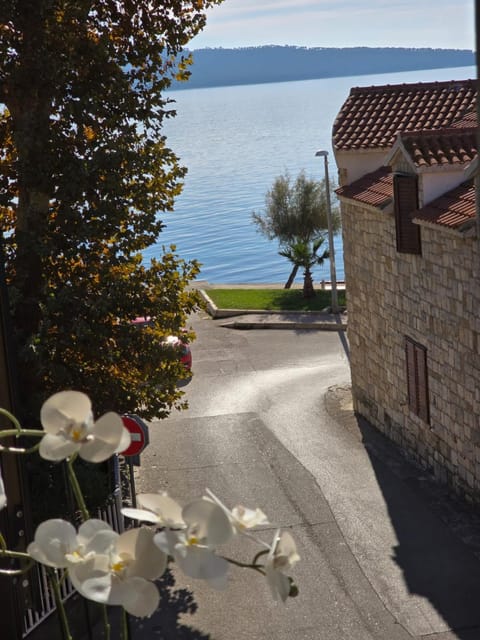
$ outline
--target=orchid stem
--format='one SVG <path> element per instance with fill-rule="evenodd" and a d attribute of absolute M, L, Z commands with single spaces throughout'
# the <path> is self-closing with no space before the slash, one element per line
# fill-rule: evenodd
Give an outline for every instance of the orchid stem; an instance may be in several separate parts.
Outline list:
<path fill-rule="evenodd" d="M 17 429 L 4 429 L 0 430 L 0 438 L 4 438 L 14 436 L 18 437 L 22 436 L 35 437 L 42 437 L 45 435 L 45 431 L 38 429 L 25 429 L 21 428 Z M 5 413 L 0 407 L 0 414 Z"/>
<path fill-rule="evenodd" d="M 241 568 L 253 569 L 254 570 L 262 574 L 263 575 L 265 575 L 265 572 L 263 568 L 263 565 L 259 565 L 254 563 L 250 564 L 251 563 L 243 563 L 234 559 L 223 556 L 220 556 L 225 560 L 230 563 Z"/>
<path fill-rule="evenodd" d="M 13 576 L 22 575 L 26 573 L 31 569 L 34 564 L 34 560 L 25 552 L 19 552 L 11 551 L 7 549 L 5 539 L 0 535 L 0 557 L 10 558 L 15 559 L 24 560 L 28 563 L 21 569 L 0 569 L 0 574 Z"/>
<path fill-rule="evenodd" d="M 15 429 L 8 429 L 0 430 L 0 439 L 11 437 L 15 437 L 17 438 L 21 436 L 30 437 L 42 437 L 46 434 L 43 430 L 35 429 L 22 429 L 19 422 L 9 412 L 4 409 L 0 408 L 0 415 L 5 415 L 14 422 Z M 0 452 L 20 454 L 31 454 L 39 448 L 39 442 L 35 445 L 27 449 L 20 447 L 13 447 L 0 445 Z"/>
<path fill-rule="evenodd" d="M 0 452 L 3 453 L 23 454 L 30 454 L 36 452 L 39 448 L 40 444 L 38 442 L 37 444 L 27 449 L 19 447 L 9 447 L 1 446 L 0 444 Z"/>
<path fill-rule="evenodd" d="M 21 426 L 17 418 L 7 410 L 3 408 L 0 408 L 0 415 L 2 415 L 6 417 L 15 427 L 16 431 L 19 435 L 22 430 Z"/>
<path fill-rule="evenodd" d="M 125 609 L 123 607 L 122 609 L 122 637 L 121 635 L 122 640 L 130 640 L 129 626 L 128 621 L 128 615 Z"/>
<path fill-rule="evenodd" d="M 104 603 L 104 605 L 102 605 L 105 634 L 105 640 L 110 640 L 111 625 L 109 620 L 107 607 Z"/>
<path fill-rule="evenodd" d="M 258 560 L 261 556 L 266 555 L 269 551 L 269 549 L 265 550 L 263 550 L 257 553 L 254 558 L 252 564 L 255 565 L 256 565 Z"/>
<path fill-rule="evenodd" d="M 61 626 L 62 634 L 65 640 L 73 640 L 69 627 L 68 621 L 63 601 L 61 595 L 59 582 L 54 569 L 48 571 L 49 580 L 53 591 L 56 606 Z"/>
<path fill-rule="evenodd" d="M 77 478 L 75 472 L 73 468 L 73 464 L 75 457 L 71 457 L 73 458 L 68 459 L 67 465 L 72 489 L 76 499 L 78 507 L 80 510 L 84 521 L 88 520 L 90 516 Z"/>

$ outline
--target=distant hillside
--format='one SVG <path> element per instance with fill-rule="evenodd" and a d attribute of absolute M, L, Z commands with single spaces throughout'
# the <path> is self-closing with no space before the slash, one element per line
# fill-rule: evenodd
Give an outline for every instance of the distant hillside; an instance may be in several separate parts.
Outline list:
<path fill-rule="evenodd" d="M 273 46 L 268 46 L 231 49 L 218 48 L 214 49 L 199 49 L 193 51 L 194 64 L 191 68 L 191 77 L 188 82 L 175 84 L 172 88 L 179 89 L 301 80 L 426 69 L 467 66 L 476 64 L 474 52 L 467 50 L 412 48 L 371 48 L 365 47 L 343 48 L 308 48 L 292 46 Z"/>

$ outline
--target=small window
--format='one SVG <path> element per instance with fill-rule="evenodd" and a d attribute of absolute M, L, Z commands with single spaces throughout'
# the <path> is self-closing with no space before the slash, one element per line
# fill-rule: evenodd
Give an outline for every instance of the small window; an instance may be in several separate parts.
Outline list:
<path fill-rule="evenodd" d="M 393 178 L 394 192 L 394 206 L 396 230 L 396 236 L 397 252 L 416 254 L 421 254 L 420 229 L 412 220 L 412 214 L 418 207 L 418 191 L 417 178 L 415 175 L 395 174 Z"/>
<path fill-rule="evenodd" d="M 421 345 L 407 337 L 406 336 L 405 341 L 408 395 L 409 409 L 428 424 L 429 422 L 429 409 L 428 386 L 427 363 L 427 349 Z"/>

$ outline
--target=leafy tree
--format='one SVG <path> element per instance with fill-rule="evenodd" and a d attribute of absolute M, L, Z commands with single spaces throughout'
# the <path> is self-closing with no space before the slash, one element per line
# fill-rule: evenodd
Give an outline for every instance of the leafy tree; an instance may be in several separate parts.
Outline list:
<path fill-rule="evenodd" d="M 187 79 L 190 59 L 182 53 L 184 45 L 205 26 L 205 11 L 222 0 L 0 0 L 0 101 L 5 107 L 1 120 L 0 224 L 3 232 L 7 279 L 16 335 L 20 388 L 20 406 L 28 404 L 36 416 L 39 402 L 50 392 L 67 387 L 83 390 L 92 397 L 96 410 L 141 411 L 146 418 L 167 413 L 180 397 L 175 382 L 183 373 L 175 357 L 163 344 L 164 335 L 178 331 L 199 302 L 197 295 L 186 286 L 198 274 L 198 264 L 181 261 L 171 249 L 145 267 L 139 253 L 157 241 L 163 226 L 158 213 L 171 211 L 185 173 L 161 132 L 163 119 L 174 115 L 170 100 L 162 95 L 174 79 Z M 143 332 L 130 325 L 130 320 L 141 313 L 155 318 L 155 327 Z"/>
<path fill-rule="evenodd" d="M 326 187 L 324 180 L 318 181 L 306 177 L 305 171 L 301 171 L 293 183 L 288 173 L 275 178 L 272 187 L 265 195 L 265 209 L 263 213 L 253 213 L 252 218 L 259 231 L 270 240 L 277 239 L 280 247 L 279 253 L 293 263 L 293 269 L 285 285 L 286 290 L 291 287 L 299 268 L 305 269 L 304 294 L 307 298 L 314 294 L 311 276 L 311 269 L 316 264 L 321 264 L 328 256 L 328 252 L 324 252 L 320 258 L 317 253 L 327 234 L 328 226 Z M 332 209 L 332 228 L 335 233 L 340 227 L 340 217 L 337 209 Z"/>

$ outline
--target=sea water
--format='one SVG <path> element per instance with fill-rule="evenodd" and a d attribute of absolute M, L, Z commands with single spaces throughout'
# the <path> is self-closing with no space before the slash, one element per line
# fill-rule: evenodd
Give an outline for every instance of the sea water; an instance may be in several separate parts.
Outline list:
<path fill-rule="evenodd" d="M 186 259 L 196 259 L 202 263 L 200 278 L 213 283 L 230 283 L 285 282 L 292 267 L 285 258 L 278 256 L 278 242 L 268 240 L 258 233 L 252 221 L 252 211 L 263 212 L 265 195 L 276 177 L 288 171 L 294 180 L 301 169 L 305 170 L 308 177 L 319 179 L 324 178 L 324 158 L 315 156 L 316 150 L 327 149 L 333 206 L 335 204 L 333 191 L 337 174 L 331 139 L 333 123 L 351 87 L 476 78 L 475 67 L 455 68 L 265 84 L 183 90 L 166 94 L 176 102 L 177 117 L 166 121 L 164 129 L 169 146 L 188 169 L 182 194 L 177 198 L 174 212 L 159 214 L 166 226 L 157 244 L 144 251 L 145 261 L 160 254 L 162 246 L 175 245 L 179 255 Z M 341 233 L 334 238 L 337 280 L 344 278 Z M 327 260 L 323 265 L 314 268 L 314 281 L 329 280 L 330 267 Z"/>

